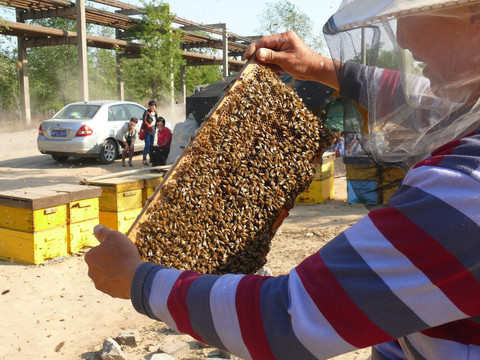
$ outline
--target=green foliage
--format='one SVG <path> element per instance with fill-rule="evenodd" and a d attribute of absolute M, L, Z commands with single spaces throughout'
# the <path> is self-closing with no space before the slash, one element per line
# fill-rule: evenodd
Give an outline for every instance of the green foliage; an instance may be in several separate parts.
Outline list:
<path fill-rule="evenodd" d="M 132 29 L 133 36 L 141 42 L 144 46 L 141 53 L 141 57 L 140 61 L 134 60 L 124 61 L 125 67 L 125 85 L 129 84 L 128 89 L 133 84 L 132 94 L 135 99 L 143 93 L 143 98 L 148 97 L 156 100 L 160 103 L 169 97 L 171 90 L 171 80 L 172 72 L 177 78 L 180 67 L 184 62 L 180 46 L 181 40 L 180 33 L 171 31 L 171 25 L 174 17 L 169 11 L 169 5 L 163 2 L 158 3 L 154 0 L 150 2 L 143 2 L 145 12 L 142 16 L 142 21 Z"/>
<path fill-rule="evenodd" d="M 366 64 L 382 68 L 395 70 L 399 70 L 399 60 L 394 51 L 382 49 L 384 45 L 381 42 L 376 50 L 374 52 L 371 47 L 367 45 L 366 52 Z M 359 53 L 351 60 L 357 62 L 361 62 L 361 54 Z"/>
<path fill-rule="evenodd" d="M 7 51 L 0 50 L 0 109 L 12 111 L 14 110 L 18 110 L 20 105 L 20 92 L 18 78 L 18 71 L 14 54 L 9 55 Z"/>
<path fill-rule="evenodd" d="M 291 30 L 295 31 L 305 43 L 315 51 L 321 52 L 324 47 L 322 37 L 312 34 L 312 30 L 314 26 L 313 22 L 309 16 L 303 13 L 293 4 L 286 0 L 282 0 L 280 1 L 267 3 L 264 11 L 257 16 L 261 27 L 256 31 L 261 34 L 275 34 Z"/>
<path fill-rule="evenodd" d="M 91 100 L 112 99 L 116 99 L 118 96 L 117 84 L 116 57 L 116 51 L 96 48 L 89 48 L 88 53 L 88 62 L 89 92 L 89 96 Z M 105 38 L 113 37 L 114 30 L 110 28 L 102 28 L 100 30 L 98 35 Z"/>
<path fill-rule="evenodd" d="M 61 46 L 37 47 L 28 49 L 27 53 L 29 72 L 31 105 L 32 111 L 39 111 L 43 112 L 52 109 L 58 109 L 69 103 L 78 99 L 78 89 L 79 85 L 78 72 L 78 53 L 77 46 L 73 45 L 63 45 Z M 70 19 L 58 18 L 48 18 L 33 21 L 34 24 L 49 27 L 60 29 L 67 31 L 76 31 L 76 22 Z"/>
<path fill-rule="evenodd" d="M 195 86 L 200 85 L 207 84 L 211 84 L 221 79 L 222 78 L 222 74 L 220 66 L 214 65 L 210 65 L 208 66 L 190 66 L 186 68 L 185 80 L 186 84 L 186 96 L 190 96 L 194 91 Z"/>

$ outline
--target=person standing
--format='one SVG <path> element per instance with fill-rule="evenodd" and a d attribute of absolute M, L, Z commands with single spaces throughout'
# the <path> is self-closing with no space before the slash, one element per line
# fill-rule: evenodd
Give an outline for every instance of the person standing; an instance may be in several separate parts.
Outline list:
<path fill-rule="evenodd" d="M 91 277 L 98 289 L 112 296 L 129 299 L 137 311 L 164 322 L 174 329 L 246 359 L 324 359 L 372 345 L 372 360 L 480 360 L 480 196 L 480 0 L 344 0 L 341 6 L 324 27 L 324 35 L 331 41 L 332 59 L 313 52 L 293 31 L 261 38 L 246 50 L 245 59 L 253 56 L 276 71 L 288 73 L 298 79 L 318 81 L 340 90 L 341 100 L 351 101 L 368 110 L 369 140 L 376 159 L 400 162 L 410 167 L 402 183 L 390 199 L 387 207 L 376 209 L 340 234 L 285 275 L 270 277 L 237 274 L 205 275 L 182 271 L 142 261 L 134 244 L 123 234 L 98 225 L 94 231 L 101 244 L 85 255 Z M 366 61 L 385 60 L 386 55 L 398 56 L 388 68 L 359 62 L 364 43 L 368 46 Z M 407 132 L 403 138 L 387 144 L 388 132 L 399 128 Z"/>
<path fill-rule="evenodd" d="M 143 151 L 143 158 L 142 165 L 148 165 L 147 156 L 150 151 L 150 149 L 153 144 L 155 133 L 154 126 L 156 123 L 158 116 L 156 109 L 157 105 L 155 100 L 150 100 L 148 104 L 148 109 L 144 113 L 142 119 L 142 129 L 146 130 L 145 138 L 144 139 L 145 145 Z"/>
<path fill-rule="evenodd" d="M 137 135 L 136 126 L 138 122 L 138 118 L 132 117 L 129 122 L 125 123 L 120 129 L 117 133 L 116 138 L 122 148 L 122 166 L 125 167 L 125 160 L 128 153 L 129 160 L 128 163 L 130 167 L 133 167 L 132 160 L 134 152 L 134 145 Z"/>

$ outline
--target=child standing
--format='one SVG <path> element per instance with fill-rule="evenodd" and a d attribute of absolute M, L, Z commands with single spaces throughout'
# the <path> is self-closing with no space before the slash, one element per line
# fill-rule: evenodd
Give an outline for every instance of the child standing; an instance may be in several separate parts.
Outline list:
<path fill-rule="evenodd" d="M 156 110 L 156 104 L 155 100 L 150 100 L 148 104 L 148 109 L 144 113 L 142 119 L 142 128 L 146 128 L 147 132 L 144 139 L 145 143 L 143 154 L 143 158 L 142 165 L 148 165 L 147 154 L 149 154 L 150 148 L 153 144 L 154 137 L 155 133 L 154 129 L 152 125 L 156 123 L 158 116 Z"/>

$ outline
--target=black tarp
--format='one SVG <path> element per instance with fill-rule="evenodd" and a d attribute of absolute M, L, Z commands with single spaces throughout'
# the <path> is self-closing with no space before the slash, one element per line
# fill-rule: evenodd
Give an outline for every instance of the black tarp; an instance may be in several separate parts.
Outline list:
<path fill-rule="evenodd" d="M 186 99 L 186 115 L 193 113 L 197 121 L 201 123 L 205 117 L 218 101 L 224 93 L 225 88 L 236 78 L 235 74 L 205 87 Z M 299 96 L 303 101 L 308 109 L 316 114 L 320 108 L 325 105 L 325 100 L 333 94 L 334 89 L 325 85 L 316 82 L 295 80 L 292 87 L 296 90 Z M 282 74 L 281 78 L 284 83 L 290 85 L 292 77 L 287 74 Z"/>

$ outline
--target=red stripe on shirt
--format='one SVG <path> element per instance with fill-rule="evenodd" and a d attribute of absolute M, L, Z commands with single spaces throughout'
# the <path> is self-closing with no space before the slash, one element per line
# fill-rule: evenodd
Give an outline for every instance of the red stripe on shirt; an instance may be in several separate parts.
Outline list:
<path fill-rule="evenodd" d="M 262 318 L 260 295 L 261 295 L 261 287 L 266 278 L 258 276 L 244 276 L 238 283 L 235 300 L 238 320 L 242 335 L 243 340 L 252 358 L 264 360 L 275 359 L 275 357 L 271 350 L 266 336 Z"/>
<path fill-rule="evenodd" d="M 190 321 L 187 304 L 187 295 L 191 285 L 200 275 L 191 271 L 184 271 L 179 276 L 173 286 L 167 300 L 167 307 L 175 322 L 178 330 L 183 333 L 189 334 L 197 340 L 204 342 L 204 340 L 194 331 Z"/>
<path fill-rule="evenodd" d="M 480 324 L 468 319 L 464 320 L 457 321 L 422 331 L 421 333 L 432 338 L 440 339 L 457 342 L 466 345 L 474 344 L 472 345 L 480 346 Z"/>
<path fill-rule="evenodd" d="M 319 310 L 339 335 L 347 342 L 358 348 L 362 348 L 373 344 L 382 343 L 393 339 L 367 317 L 348 295 L 325 264 L 319 253 L 317 253 L 304 260 L 300 265 L 296 267 L 296 271 L 300 278 L 304 287 Z"/>
<path fill-rule="evenodd" d="M 480 297 L 480 285 L 470 272 L 464 268 L 458 260 L 439 243 L 402 213 L 394 208 L 386 208 L 376 211 L 372 211 L 369 215 L 372 221 L 385 238 L 389 240 L 395 248 L 401 252 L 419 269 L 462 311 L 471 316 L 476 316 L 479 312 L 479 303 L 471 299 Z"/>
<path fill-rule="evenodd" d="M 383 105 L 380 110 L 383 111 L 379 114 L 381 118 L 382 117 L 390 116 L 392 111 L 394 108 L 395 93 L 398 87 L 400 72 L 386 69 L 382 72 L 382 76 L 379 87 L 377 92 L 381 97 L 381 101 Z"/>

